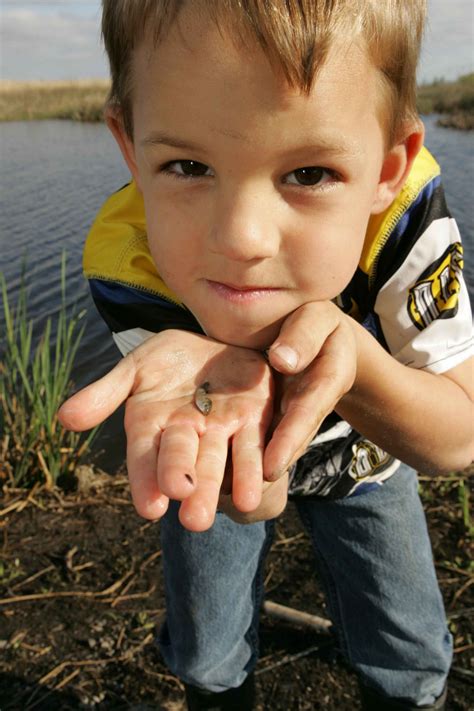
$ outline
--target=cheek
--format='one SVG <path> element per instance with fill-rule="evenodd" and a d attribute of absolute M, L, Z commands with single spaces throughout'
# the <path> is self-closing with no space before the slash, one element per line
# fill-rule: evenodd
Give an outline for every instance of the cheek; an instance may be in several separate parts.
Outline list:
<path fill-rule="evenodd" d="M 161 210 L 159 205 L 154 202 L 152 210 L 147 204 L 145 208 L 149 248 L 154 262 L 160 275 L 171 288 L 175 289 L 183 275 L 186 267 L 192 259 L 191 251 L 194 241 L 189 239 L 189 231 L 186 226 L 173 211 Z"/>
<path fill-rule="evenodd" d="M 347 286 L 357 269 L 364 242 L 366 226 L 366 220 L 363 224 L 358 226 L 341 224 L 331 227 L 327 226 L 299 244 L 301 249 L 289 251 L 289 257 L 292 261 L 292 271 L 296 275 L 300 288 L 314 300 L 327 300 L 335 298 Z"/>

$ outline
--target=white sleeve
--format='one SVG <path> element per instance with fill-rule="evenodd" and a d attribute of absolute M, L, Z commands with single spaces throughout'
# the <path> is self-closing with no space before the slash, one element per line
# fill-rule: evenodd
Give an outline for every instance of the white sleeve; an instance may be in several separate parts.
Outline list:
<path fill-rule="evenodd" d="M 125 356 L 140 345 L 146 340 L 156 334 L 152 332 L 141 328 L 135 328 L 124 331 L 118 332 L 113 332 L 112 336 L 115 343 L 123 356 Z"/>
<path fill-rule="evenodd" d="M 433 221 L 415 243 L 400 267 L 382 287 L 375 300 L 375 311 L 379 318 L 381 327 L 390 352 L 397 360 L 405 365 L 437 373 L 445 372 L 466 360 L 473 352 L 473 326 L 468 292 L 462 275 L 463 259 L 459 233 L 455 220 L 449 217 L 443 217 Z"/>

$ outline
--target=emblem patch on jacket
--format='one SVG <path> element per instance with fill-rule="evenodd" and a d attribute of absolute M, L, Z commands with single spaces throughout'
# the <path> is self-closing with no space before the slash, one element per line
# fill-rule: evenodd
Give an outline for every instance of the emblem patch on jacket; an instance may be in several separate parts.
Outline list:
<path fill-rule="evenodd" d="M 458 308 L 458 302 L 463 264 L 463 249 L 461 243 L 457 242 L 448 247 L 440 258 L 421 274 L 414 286 L 409 290 L 408 307 L 408 312 L 411 320 L 418 329 L 422 330 L 435 320 L 441 318 L 449 318 L 455 316 Z"/>

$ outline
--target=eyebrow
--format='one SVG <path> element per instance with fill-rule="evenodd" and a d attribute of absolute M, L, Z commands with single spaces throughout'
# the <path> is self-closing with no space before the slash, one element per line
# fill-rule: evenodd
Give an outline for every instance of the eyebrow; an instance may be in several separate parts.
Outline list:
<path fill-rule="evenodd" d="M 360 147 L 341 136 L 325 138 L 324 136 L 316 141 L 310 141 L 305 145 L 290 148 L 284 153 L 301 153 L 312 151 L 337 156 L 348 159 L 357 157 L 361 152 Z M 140 142 L 143 147 L 163 145 L 185 150 L 192 151 L 202 150 L 202 148 L 196 144 L 176 137 L 161 131 L 153 131 Z M 240 135 L 232 135 L 236 138 L 244 138 Z"/>
<path fill-rule="evenodd" d="M 165 145 L 181 149 L 196 151 L 199 147 L 191 142 L 185 141 L 165 133 L 164 132 L 154 131 L 144 138 L 139 144 L 145 147 L 148 146 Z"/>

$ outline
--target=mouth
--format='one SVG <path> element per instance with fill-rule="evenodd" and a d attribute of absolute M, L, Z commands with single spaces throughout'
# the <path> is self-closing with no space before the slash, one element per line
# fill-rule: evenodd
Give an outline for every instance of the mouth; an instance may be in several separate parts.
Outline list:
<path fill-rule="evenodd" d="M 207 284 L 213 292 L 222 298 L 235 303 L 243 302 L 247 302 L 267 297 L 277 293 L 282 290 L 279 288 L 257 285 L 239 285 L 207 280 Z"/>

